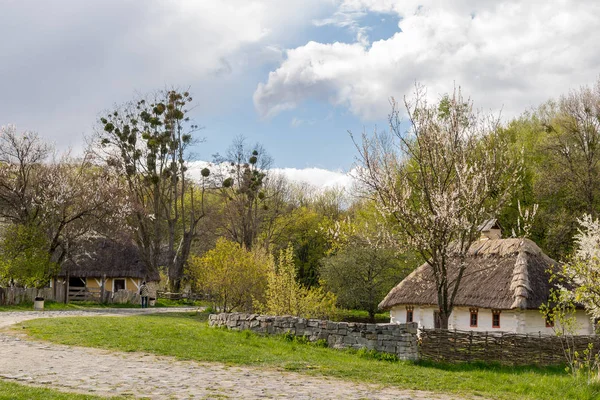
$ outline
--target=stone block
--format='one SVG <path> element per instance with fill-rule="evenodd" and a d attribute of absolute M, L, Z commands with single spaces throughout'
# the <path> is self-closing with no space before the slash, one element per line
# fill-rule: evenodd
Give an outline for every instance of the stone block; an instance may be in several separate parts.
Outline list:
<path fill-rule="evenodd" d="M 356 338 L 351 336 L 345 336 L 343 339 L 343 343 L 348 344 L 356 344 L 357 342 Z"/>
<path fill-rule="evenodd" d="M 384 345 L 383 351 L 387 353 L 391 353 L 395 354 L 396 353 L 396 349 L 394 345 L 386 345 L 385 347 Z"/>

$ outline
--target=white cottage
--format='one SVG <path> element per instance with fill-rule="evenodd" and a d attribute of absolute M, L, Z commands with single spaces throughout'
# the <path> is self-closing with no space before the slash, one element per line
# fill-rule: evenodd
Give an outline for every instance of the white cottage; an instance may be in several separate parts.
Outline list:
<path fill-rule="evenodd" d="M 518 333 L 532 333 L 553 334 L 553 328 L 539 311 L 540 305 L 547 302 L 550 289 L 548 269 L 553 268 L 558 264 L 549 257 L 531 240 L 517 238 L 501 239 L 494 235 L 485 237 L 473 244 L 469 251 L 466 267 L 455 302 L 455 306 L 449 320 L 449 329 L 484 331 L 504 331 Z M 390 310 L 391 323 L 418 322 L 420 326 L 427 328 L 439 327 L 437 300 L 437 294 L 431 268 L 426 262 L 414 271 L 389 292 L 379 306 L 382 310 Z M 577 334 L 594 334 L 594 323 L 583 309 L 578 309 L 576 315 L 578 326 Z M 451 259 L 449 263 L 450 278 L 456 275 L 458 259 Z"/>

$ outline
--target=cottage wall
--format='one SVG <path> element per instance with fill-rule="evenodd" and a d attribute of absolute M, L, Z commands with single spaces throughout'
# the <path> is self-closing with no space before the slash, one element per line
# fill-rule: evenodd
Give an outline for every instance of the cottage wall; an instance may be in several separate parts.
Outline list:
<path fill-rule="evenodd" d="M 470 330 L 484 332 L 504 331 L 518 333 L 531 333 L 554 334 L 552 327 L 546 327 L 545 319 L 539 310 L 502 310 L 500 314 L 500 328 L 492 328 L 492 310 L 479 308 L 478 311 L 478 323 L 477 327 L 470 327 L 470 312 L 469 308 L 461 307 L 455 307 L 449 321 L 449 329 L 466 330 Z M 413 311 L 413 321 L 418 323 L 419 327 L 430 329 L 434 328 L 434 313 L 438 307 L 428 306 L 414 306 Z M 588 315 L 582 310 L 577 310 L 576 316 L 577 324 L 577 329 L 575 333 L 579 335 L 588 335 L 594 333 L 593 323 Z M 406 306 L 398 306 L 390 309 L 390 321 L 393 323 L 406 323 L 406 319 L 407 313 Z"/>
<path fill-rule="evenodd" d="M 132 292 L 138 292 L 142 280 L 139 278 L 132 278 L 107 278 L 105 282 L 105 290 L 110 291 L 114 291 L 114 279 L 125 279 L 125 289 Z M 88 277 L 86 280 L 86 288 L 101 288 L 102 282 L 101 278 Z"/>

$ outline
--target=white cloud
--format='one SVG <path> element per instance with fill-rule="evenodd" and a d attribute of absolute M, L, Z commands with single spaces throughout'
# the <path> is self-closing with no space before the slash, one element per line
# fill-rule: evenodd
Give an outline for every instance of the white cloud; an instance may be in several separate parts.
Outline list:
<path fill-rule="evenodd" d="M 256 80 L 247 72 L 282 60 L 281 46 L 296 37 L 300 27 L 309 25 L 311 19 L 320 17 L 332 5 L 315 0 L 295 0 L 276 2 L 268 0 L 192 0 L 168 1 L 156 0 L 134 1 L 108 0 L 57 0 L 52 2 L 31 0 L 27 2 L 9 1 L 0 14 L 0 37 L 11 39 L 0 41 L 0 52 L 3 60 L 0 64 L 0 123 L 14 123 L 23 128 L 35 130 L 61 147 L 82 145 L 82 133 L 89 134 L 99 112 L 132 98 L 136 91 L 143 93 L 170 85 L 191 86 L 195 106 L 205 114 L 227 112 L 231 107 L 232 98 L 249 86 L 244 79 Z"/>
<path fill-rule="evenodd" d="M 299 169 L 295 168 L 274 168 L 269 171 L 285 176 L 289 181 L 300 183 L 307 183 L 314 187 L 321 189 L 334 188 L 344 188 L 349 191 L 352 187 L 354 183 L 354 178 L 352 178 L 352 171 L 348 173 L 312 167 Z M 208 162 L 204 161 L 193 161 L 188 164 L 189 175 L 195 179 L 199 180 L 201 176 L 201 170 L 206 167 L 213 170 L 213 174 L 219 166 L 215 166 Z M 227 169 L 229 165 L 225 164 L 221 168 Z"/>
<path fill-rule="evenodd" d="M 348 190 L 351 188 L 354 181 L 350 174 L 339 171 L 333 171 L 315 167 L 299 169 L 295 168 L 276 168 L 272 169 L 273 172 L 281 174 L 287 177 L 291 181 L 302 183 L 303 182 L 322 189 L 331 188 L 344 188 Z"/>
<path fill-rule="evenodd" d="M 309 98 L 347 107 L 353 113 L 365 119 L 377 119 L 385 117 L 389 111 L 389 96 L 400 97 L 412 94 L 415 81 L 426 85 L 432 99 L 450 91 L 456 82 L 474 101 L 476 107 L 496 111 L 503 109 L 504 116 L 513 116 L 530 107 L 597 79 L 600 53 L 595 50 L 600 38 L 600 28 L 597 18 L 600 13 L 600 3 L 591 0 L 574 2 L 557 1 L 471 1 L 445 2 L 432 0 L 414 1 L 392 0 L 347 0 L 342 2 L 332 18 L 318 20 L 318 24 L 330 24 L 357 28 L 352 16 L 367 12 L 396 14 L 400 19 L 398 32 L 389 38 L 368 44 L 363 41 L 352 43 L 309 43 L 287 51 L 286 58 L 277 69 L 270 73 L 266 82 L 259 84 L 254 94 L 255 107 L 261 116 L 270 117 L 286 109 L 293 109 Z"/>

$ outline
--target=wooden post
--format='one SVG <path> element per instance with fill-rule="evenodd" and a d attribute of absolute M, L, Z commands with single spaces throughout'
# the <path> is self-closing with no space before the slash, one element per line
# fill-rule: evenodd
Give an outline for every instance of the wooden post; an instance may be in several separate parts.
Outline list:
<path fill-rule="evenodd" d="M 105 295 L 105 290 L 106 274 L 103 274 L 101 282 L 101 290 L 100 303 L 104 303 Z"/>
<path fill-rule="evenodd" d="M 539 333 L 538 347 L 539 353 L 539 364 L 540 366 L 543 365 L 543 361 L 542 342 L 542 335 L 540 330 Z"/>
<path fill-rule="evenodd" d="M 453 342 L 454 340 L 453 347 L 453 358 L 457 358 L 456 347 L 456 328 L 454 328 L 453 335 Z"/>
<path fill-rule="evenodd" d="M 472 345 L 473 335 L 473 331 L 470 332 L 469 340 L 469 344 L 467 356 L 467 361 L 470 362 L 472 357 L 471 350 L 472 352 Z"/>
<path fill-rule="evenodd" d="M 65 284 L 65 296 L 64 303 L 67 304 L 68 304 L 69 300 L 69 292 L 70 288 L 69 284 L 70 280 L 70 273 L 67 269 L 67 272 Z"/>
<path fill-rule="evenodd" d="M 485 342 L 484 351 L 487 357 L 488 351 L 488 331 L 486 331 L 485 336 Z"/>
<path fill-rule="evenodd" d="M 504 345 L 503 336 L 503 332 L 501 332 L 500 343 L 500 362 L 501 364 L 503 360 L 504 350 L 503 352 Z"/>

